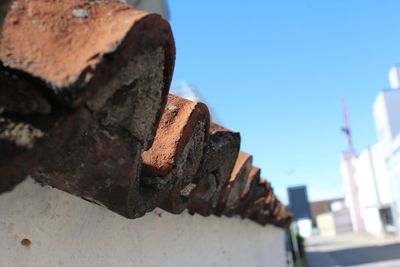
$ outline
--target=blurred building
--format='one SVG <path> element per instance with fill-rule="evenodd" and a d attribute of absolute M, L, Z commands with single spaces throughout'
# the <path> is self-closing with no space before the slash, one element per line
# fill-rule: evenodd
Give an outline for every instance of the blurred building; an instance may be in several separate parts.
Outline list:
<path fill-rule="evenodd" d="M 348 209 L 345 205 L 344 201 L 339 201 L 331 203 L 329 212 L 323 213 L 316 216 L 316 225 L 319 235 L 330 236 L 345 233 L 352 232 L 352 225 Z"/>
<path fill-rule="evenodd" d="M 393 222 L 391 209 L 392 197 L 391 199 L 390 185 L 381 146 L 380 144 L 376 144 L 363 150 L 358 157 L 356 165 L 356 170 L 355 174 L 358 191 L 358 196 L 361 214 L 365 231 L 376 236 L 384 236 L 393 230 Z"/>
<path fill-rule="evenodd" d="M 378 143 L 365 149 L 358 155 L 351 149 L 342 153 L 341 168 L 344 188 L 346 193 L 346 203 L 350 211 L 354 231 L 365 231 L 376 236 L 383 236 L 398 230 L 400 225 L 400 66 L 394 66 L 389 73 L 389 81 L 391 89 L 382 90 L 378 95 L 373 106 L 373 110 L 378 139 Z"/>
<path fill-rule="evenodd" d="M 393 231 L 394 224 L 393 223 L 391 208 L 392 202 L 389 179 L 386 168 L 381 144 L 376 144 L 365 149 L 358 155 L 354 152 L 348 151 L 342 153 L 342 170 L 343 184 L 346 195 L 346 205 L 349 209 L 353 230 L 357 232 L 365 231 L 373 235 L 381 237 Z"/>
<path fill-rule="evenodd" d="M 334 199 L 331 199 L 319 201 L 315 201 L 310 203 L 310 207 L 312 220 L 313 224 L 316 225 L 316 220 L 317 216 L 323 214 L 331 212 L 331 207 L 333 203 L 338 202 L 344 202 L 344 198 L 338 198 Z"/>
<path fill-rule="evenodd" d="M 364 224 L 361 212 L 361 206 L 359 198 L 359 190 L 356 178 L 356 169 L 358 156 L 354 150 L 350 149 L 341 153 L 341 169 L 342 181 L 345 193 L 345 203 L 349 210 L 351 219 L 352 225 L 353 230 L 357 232 L 360 231 L 364 231 Z"/>
<path fill-rule="evenodd" d="M 318 231 L 320 235 L 334 235 L 353 231 L 352 230 L 352 223 L 350 217 L 349 209 L 346 207 L 344 198 L 337 198 L 339 199 L 334 199 L 312 202 L 310 205 L 313 225 Z"/>
<path fill-rule="evenodd" d="M 295 187 L 290 187 L 287 189 L 288 193 L 289 204 L 289 208 L 294 215 L 293 221 L 297 224 L 299 234 L 303 237 L 308 237 L 312 235 L 312 221 L 311 216 L 310 205 L 307 192 L 307 186 L 297 186 Z"/>
<path fill-rule="evenodd" d="M 141 9 L 151 13 L 155 13 L 159 14 L 164 18 L 168 20 L 169 18 L 169 13 L 167 4 L 166 0 L 125 0 L 126 2 L 135 6 Z"/>
<path fill-rule="evenodd" d="M 307 191 L 307 187 L 305 186 L 298 186 L 294 187 L 289 187 L 288 190 L 289 206 L 294 215 L 294 220 L 297 221 L 303 219 L 311 219 L 310 205 L 309 203 Z"/>
<path fill-rule="evenodd" d="M 400 228 L 400 66 L 393 66 L 389 73 L 389 80 L 391 89 L 382 90 L 378 95 L 375 101 L 373 108 L 376 128 L 379 142 L 382 148 L 383 159 L 386 168 L 392 195 L 391 207 L 392 209 L 394 222 L 399 232 Z"/>

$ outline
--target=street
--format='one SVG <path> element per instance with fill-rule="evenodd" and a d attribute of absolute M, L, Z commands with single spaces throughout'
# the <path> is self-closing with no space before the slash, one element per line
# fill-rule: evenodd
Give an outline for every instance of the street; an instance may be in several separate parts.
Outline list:
<path fill-rule="evenodd" d="M 312 237 L 306 240 L 306 244 L 307 258 L 309 267 L 351 266 L 376 267 L 400 267 L 400 240 L 394 237 L 390 237 L 382 239 L 373 237 L 366 234 L 352 233 L 331 237 Z"/>

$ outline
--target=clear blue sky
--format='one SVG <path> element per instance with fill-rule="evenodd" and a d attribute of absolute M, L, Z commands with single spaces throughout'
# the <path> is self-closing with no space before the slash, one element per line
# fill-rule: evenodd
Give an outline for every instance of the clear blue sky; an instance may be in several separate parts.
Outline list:
<path fill-rule="evenodd" d="M 242 132 L 242 148 L 254 155 L 255 164 L 262 168 L 262 175 L 271 182 L 280 196 L 285 199 L 287 186 L 305 184 L 309 185 L 309 196 L 313 201 L 342 195 L 339 167 L 339 154 L 346 146 L 345 139 L 339 129 L 342 125 L 341 96 L 347 97 L 355 146 L 359 150 L 377 141 L 372 114 L 372 104 L 378 92 L 388 86 L 387 75 L 389 68 L 400 60 L 400 1 L 353 0 L 309 1 L 273 1 L 265 0 L 243 1 L 186 1 L 170 0 L 169 4 L 172 24 L 177 46 L 177 58 L 173 86 L 177 86 L 183 81 L 196 85 L 226 127 Z"/>

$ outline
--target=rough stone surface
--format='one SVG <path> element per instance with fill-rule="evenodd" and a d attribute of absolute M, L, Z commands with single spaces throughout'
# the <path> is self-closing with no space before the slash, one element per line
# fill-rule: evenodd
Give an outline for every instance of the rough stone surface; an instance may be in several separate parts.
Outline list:
<path fill-rule="evenodd" d="M 242 151 L 240 151 L 233 170 L 228 181 L 223 190 L 221 194 L 220 200 L 215 214 L 220 215 L 224 214 L 228 216 L 237 215 L 233 211 L 237 208 L 240 203 L 240 194 L 244 187 L 252 166 L 252 156 Z"/>
<path fill-rule="evenodd" d="M 0 192 L 10 190 L 29 175 L 34 173 L 41 163 L 53 160 L 50 156 L 63 151 L 48 145 L 52 139 L 58 138 L 58 144 L 78 141 L 81 137 L 76 135 L 74 139 L 67 139 L 68 135 L 76 131 L 81 131 L 84 126 L 72 121 L 71 116 L 75 118 L 88 115 L 87 123 L 124 138 L 127 146 L 130 144 L 135 148 L 138 143 L 145 149 L 151 145 L 166 101 L 174 65 L 175 50 L 174 42 L 169 24 L 157 15 L 150 15 L 117 1 L 95 1 L 71 0 L 59 2 L 54 0 L 46 1 L 34 1 L 20 0 L 11 2 L 0 36 Z M 53 136 L 56 131 L 66 133 Z M 81 16 L 86 9 L 88 16 Z M 86 152 L 77 149 L 74 153 Z"/>
<path fill-rule="evenodd" d="M 69 106 L 76 106 L 95 92 L 99 86 L 106 83 L 123 66 L 135 55 L 142 54 L 145 50 L 154 49 L 161 46 L 165 48 L 165 70 L 164 91 L 168 88 L 171 80 L 175 51 L 173 39 L 169 24 L 157 15 L 149 15 L 117 0 L 101 1 L 78 0 L 56 1 L 58 0 L 40 1 L 17 0 L 13 2 L 5 20 L 0 37 L 0 59 L 6 67 L 23 71 L 37 77 L 43 82 L 41 90 L 45 90 L 50 86 L 50 92 L 55 94 L 61 102 Z"/>
<path fill-rule="evenodd" d="M 212 123 L 210 129 L 209 143 L 208 143 L 206 152 L 204 156 L 204 160 L 199 172 L 198 177 L 197 186 L 190 200 L 189 209 L 191 213 L 197 213 L 207 217 L 212 214 L 216 208 L 222 191 L 231 173 L 238 155 L 240 146 L 240 134 L 231 131 L 216 124 Z"/>
<path fill-rule="evenodd" d="M 253 199 L 250 202 L 245 209 L 242 210 L 241 213 L 242 218 L 249 218 L 260 212 L 264 207 L 264 201 L 267 195 L 273 194 L 273 193 L 272 189 L 269 183 L 268 184 L 265 180 L 261 179 L 255 188 L 255 191 Z"/>
<path fill-rule="evenodd" d="M 141 178 L 142 186 L 147 187 L 150 195 L 149 199 L 157 199 L 162 208 L 174 213 L 180 213 L 184 210 L 188 203 L 188 197 L 187 186 L 193 187 L 191 184 L 202 162 L 203 155 L 207 144 L 210 115 L 207 107 L 203 104 L 186 100 L 182 98 L 170 95 L 155 138 L 152 147 L 147 151 L 142 154 L 143 164 L 143 168 Z M 152 205 L 148 208 L 153 210 L 155 202 L 151 200 Z"/>
<path fill-rule="evenodd" d="M 107 208 L 127 218 L 136 218 L 145 215 L 145 205 L 139 190 L 140 157 L 141 153 L 140 144 L 126 133 L 100 126 L 96 121 L 92 119 L 88 111 L 87 114 L 81 115 L 80 127 L 73 136 L 70 136 L 68 141 L 61 145 L 54 139 L 46 143 L 46 147 L 57 147 L 62 153 L 55 154 L 46 161 L 40 162 L 39 169 L 32 175 L 36 180 L 43 184 L 49 185 Z M 54 136 L 59 136 L 63 132 L 59 132 Z"/>

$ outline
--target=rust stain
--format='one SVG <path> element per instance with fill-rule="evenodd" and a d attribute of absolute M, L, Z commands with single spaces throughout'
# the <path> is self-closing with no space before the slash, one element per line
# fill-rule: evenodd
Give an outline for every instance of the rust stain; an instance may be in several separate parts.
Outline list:
<path fill-rule="evenodd" d="M 25 247 L 30 247 L 32 243 L 31 240 L 30 240 L 26 238 L 25 238 L 21 240 L 21 245 Z"/>

